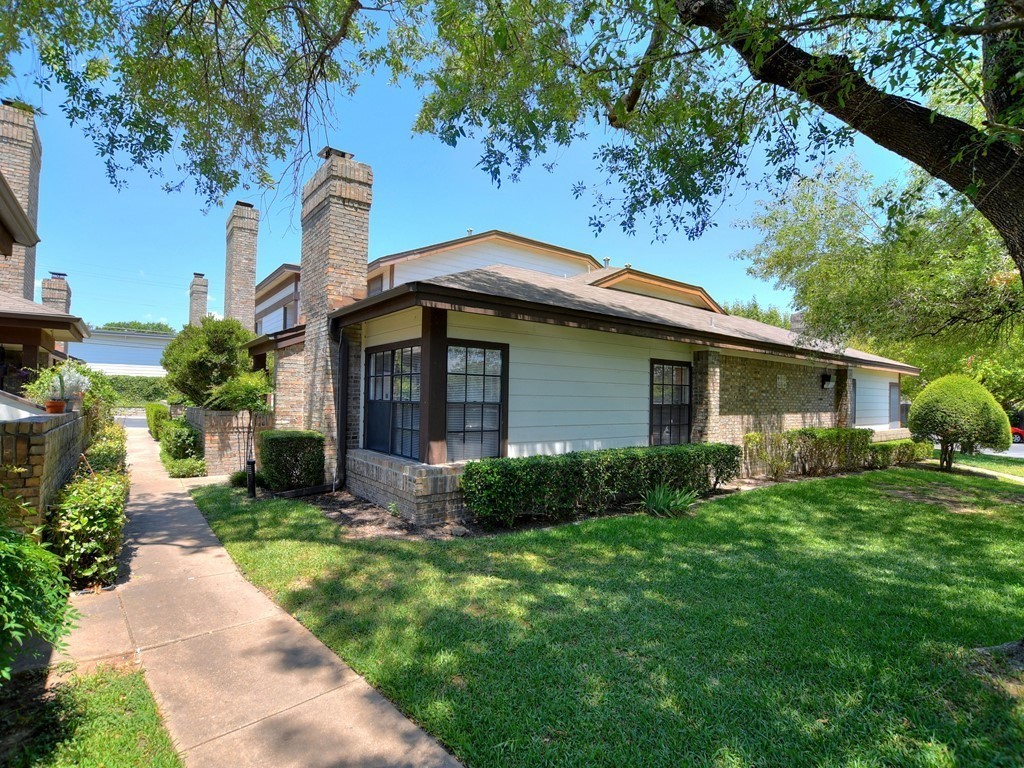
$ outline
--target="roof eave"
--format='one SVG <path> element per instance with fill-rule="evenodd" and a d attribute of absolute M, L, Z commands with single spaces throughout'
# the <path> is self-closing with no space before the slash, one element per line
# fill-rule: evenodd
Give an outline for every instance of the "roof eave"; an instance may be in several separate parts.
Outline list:
<path fill-rule="evenodd" d="M 39 243 L 40 239 L 33 224 L 6 180 L 0 172 L 0 221 L 12 236 L 14 242 L 25 247 L 31 247 Z"/>

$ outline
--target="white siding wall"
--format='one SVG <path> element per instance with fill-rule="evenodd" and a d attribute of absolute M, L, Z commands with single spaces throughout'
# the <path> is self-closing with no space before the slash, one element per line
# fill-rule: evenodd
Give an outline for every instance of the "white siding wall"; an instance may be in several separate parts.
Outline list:
<path fill-rule="evenodd" d="M 170 342 L 169 338 L 147 338 L 143 336 L 126 335 L 108 336 L 96 331 L 93 336 L 81 342 L 68 342 L 68 354 L 87 362 L 97 369 L 110 374 L 137 375 L 157 377 L 167 375 L 160 363 L 164 348 Z"/>
<path fill-rule="evenodd" d="M 382 317 L 366 321 L 363 328 L 363 349 L 410 339 L 419 339 L 422 331 L 421 321 L 422 311 L 418 306 Z"/>
<path fill-rule="evenodd" d="M 688 361 L 693 358 L 689 346 L 670 342 L 461 313 L 448 313 L 449 338 L 509 343 L 509 456 L 555 454 L 578 450 L 647 445 L 649 441 L 649 382 L 651 358 Z"/>
<path fill-rule="evenodd" d="M 552 275 L 564 276 L 582 273 L 588 271 L 588 265 L 584 260 L 549 252 L 538 252 L 526 247 L 498 241 L 488 241 L 470 244 L 435 254 L 425 255 L 395 264 L 395 285 L 498 264 L 529 269 Z"/>
<path fill-rule="evenodd" d="M 856 427 L 879 429 L 890 429 L 889 412 L 889 384 L 899 382 L 899 374 L 858 368 L 854 368 L 853 377 L 856 382 Z"/>
<path fill-rule="evenodd" d="M 284 316 L 285 308 L 282 307 L 259 318 L 260 328 L 260 334 L 267 334 L 276 332 L 284 329 Z"/>

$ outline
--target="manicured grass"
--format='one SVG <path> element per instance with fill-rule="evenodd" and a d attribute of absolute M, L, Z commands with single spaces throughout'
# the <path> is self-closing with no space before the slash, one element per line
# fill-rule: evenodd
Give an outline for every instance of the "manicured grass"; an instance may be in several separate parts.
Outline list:
<path fill-rule="evenodd" d="M 1024 477 L 1024 459 L 1018 459 L 1006 456 L 999 456 L 987 454 L 969 454 L 956 453 L 954 459 L 954 468 L 958 465 L 981 468 L 1012 475 Z M 934 455 L 938 458 L 938 450 Z"/>
<path fill-rule="evenodd" d="M 153 698 L 140 671 L 126 672 L 108 668 L 102 668 L 93 674 L 73 677 L 45 696 L 41 691 L 41 677 L 12 683 L 19 707 L 15 709 L 9 700 L 2 703 L 4 730 L 16 737 L 16 747 L 2 764 L 20 768 L 135 768 L 140 765 L 155 768 L 179 767 L 181 763 L 160 718 Z"/>
<path fill-rule="evenodd" d="M 1024 633 L 1024 493 L 1018 486 L 989 479 L 917 470 L 893 470 L 776 486 L 699 506 L 696 517 L 666 520 L 631 515 L 483 539 L 428 542 L 348 539 L 312 505 L 286 500 L 247 502 L 240 491 L 208 486 L 192 492 L 217 533 L 246 574 L 470 766 L 692 765 L 1005 766 L 1024 764 L 1024 707 L 977 673 L 975 647 L 1008 642 Z"/>

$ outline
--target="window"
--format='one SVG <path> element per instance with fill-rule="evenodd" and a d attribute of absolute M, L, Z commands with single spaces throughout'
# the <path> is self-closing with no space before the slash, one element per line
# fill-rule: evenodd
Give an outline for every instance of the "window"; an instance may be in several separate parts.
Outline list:
<path fill-rule="evenodd" d="M 289 322 L 288 307 L 286 306 L 282 308 L 282 329 L 289 329 Z"/>
<path fill-rule="evenodd" d="M 691 370 L 689 364 L 676 362 L 651 360 L 651 384 L 650 441 L 651 445 L 671 445 L 690 442 L 690 384 Z"/>
<path fill-rule="evenodd" d="M 419 459 L 419 452 L 421 349 L 419 345 L 380 350 L 368 350 L 367 358 L 365 445 L 368 449 L 412 459 Z"/>
<path fill-rule="evenodd" d="M 383 291 L 383 275 L 376 275 L 368 280 L 367 287 L 368 296 L 377 295 Z"/>
<path fill-rule="evenodd" d="M 502 438 L 507 411 L 506 347 L 483 346 L 475 342 L 464 344 L 449 344 L 447 358 L 447 405 L 446 409 L 447 431 L 447 456 L 449 461 L 502 456 Z"/>

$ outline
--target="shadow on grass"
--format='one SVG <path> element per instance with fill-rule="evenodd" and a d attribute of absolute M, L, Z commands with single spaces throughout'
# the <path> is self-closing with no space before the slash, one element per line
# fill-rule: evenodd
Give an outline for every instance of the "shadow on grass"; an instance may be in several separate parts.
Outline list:
<path fill-rule="evenodd" d="M 1024 760 L 1024 717 L 1019 703 L 971 672 L 972 647 L 1012 640 L 1024 631 L 1024 516 L 1019 487 L 990 480 L 903 470 L 783 485 L 703 504 L 696 518 L 675 520 L 623 517 L 472 541 L 420 542 L 345 540 L 341 531 L 308 505 L 272 503 L 246 506 L 225 491 L 198 492 L 216 531 L 248 575 L 376 686 L 471 765 L 896 764 L 1018 765 Z M 908 501 L 886 492 L 891 484 L 919 490 L 950 488 L 984 514 L 953 514 L 945 505 Z"/>
<path fill-rule="evenodd" d="M 23 672 L 15 675 L 0 688 L 0 765 L 12 767 L 29 766 L 47 762 L 59 745 L 73 737 L 76 725 L 76 710 L 68 708 L 67 703 L 60 698 L 59 694 L 46 690 L 47 669 Z"/>

